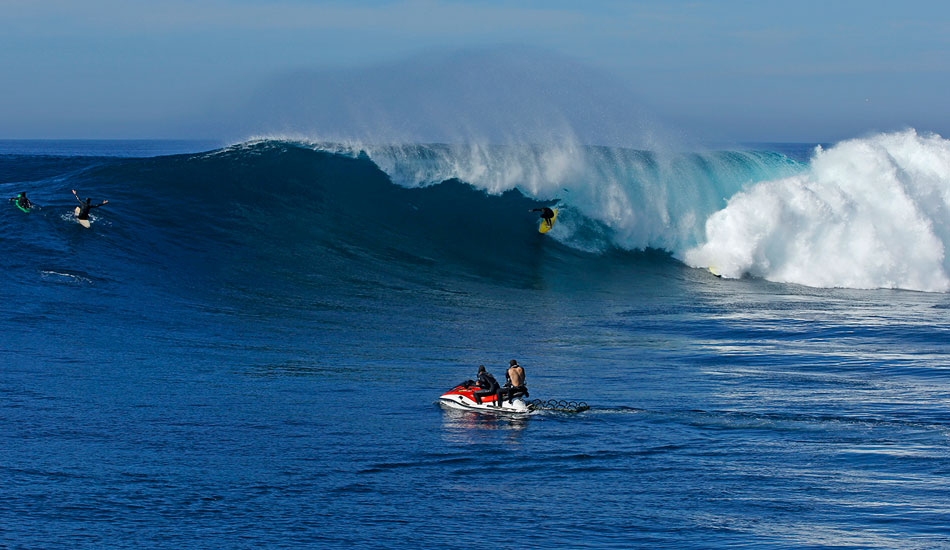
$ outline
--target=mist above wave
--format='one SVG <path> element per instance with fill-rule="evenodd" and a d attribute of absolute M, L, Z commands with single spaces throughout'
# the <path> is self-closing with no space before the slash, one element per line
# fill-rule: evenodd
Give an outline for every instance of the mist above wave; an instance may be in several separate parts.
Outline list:
<path fill-rule="evenodd" d="M 218 116 L 217 126 L 234 135 L 262 135 L 301 136 L 336 142 L 354 140 L 376 143 L 486 143 L 503 144 L 544 143 L 575 143 L 656 148 L 657 143 L 672 141 L 665 127 L 650 116 L 628 83 L 600 69 L 564 55 L 538 49 L 510 46 L 493 48 L 427 52 L 396 61 L 359 66 L 305 68 L 278 76 L 254 90 L 237 108 Z"/>

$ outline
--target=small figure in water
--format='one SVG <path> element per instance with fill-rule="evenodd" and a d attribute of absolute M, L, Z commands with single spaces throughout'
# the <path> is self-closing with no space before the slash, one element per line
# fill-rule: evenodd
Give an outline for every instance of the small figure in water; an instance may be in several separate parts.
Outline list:
<path fill-rule="evenodd" d="M 20 192 L 16 197 L 8 199 L 12 202 L 14 202 L 17 207 L 26 212 L 28 212 L 34 206 L 32 202 L 27 198 L 25 192 Z"/>
<path fill-rule="evenodd" d="M 503 395 L 507 397 L 510 403 L 515 397 L 530 397 L 525 384 L 526 377 L 523 367 L 519 365 L 515 359 L 509 361 L 509 367 L 506 373 L 506 383 L 502 390 Z"/>
<path fill-rule="evenodd" d="M 546 223 L 548 227 L 553 227 L 553 219 L 555 215 L 554 211 L 550 208 L 546 207 L 528 210 L 531 212 L 541 212 L 540 216 Z"/>
<path fill-rule="evenodd" d="M 110 201 L 106 200 L 97 205 L 91 205 L 91 199 L 87 197 L 85 200 L 80 199 L 75 190 L 71 191 L 80 203 L 81 206 L 76 208 L 76 217 L 80 222 L 85 221 L 88 223 L 89 215 L 89 211 L 93 208 L 98 208 L 108 203 Z"/>
<path fill-rule="evenodd" d="M 493 376 L 487 372 L 484 366 L 480 365 L 477 372 L 477 386 L 482 390 L 473 392 L 473 398 L 477 404 L 481 404 L 481 398 L 492 395 L 496 395 L 496 405 L 500 407 L 501 403 L 500 386 Z"/>

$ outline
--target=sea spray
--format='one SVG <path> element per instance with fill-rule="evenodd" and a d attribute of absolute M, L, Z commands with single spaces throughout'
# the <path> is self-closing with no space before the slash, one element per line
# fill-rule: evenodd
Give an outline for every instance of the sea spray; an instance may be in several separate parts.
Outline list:
<path fill-rule="evenodd" d="M 791 177 L 764 181 L 732 197 L 727 206 L 707 219 L 705 243 L 687 251 L 683 257 L 690 266 L 713 266 L 725 277 L 739 277 L 746 274 L 775 281 L 797 283 L 816 287 L 893 288 L 942 292 L 950 291 L 950 264 L 944 251 L 950 239 L 950 142 L 937 135 L 919 135 L 913 130 L 845 141 L 827 150 L 818 149 L 807 171 Z"/>
<path fill-rule="evenodd" d="M 684 153 L 649 151 L 620 148 L 582 146 L 570 140 L 558 144 L 538 145 L 439 144 L 419 145 L 379 145 L 351 142 L 343 146 L 337 143 L 311 142 L 306 145 L 318 150 L 351 156 L 366 155 L 398 185 L 406 187 L 424 187 L 450 180 L 459 180 L 492 195 L 516 189 L 530 198 L 557 203 L 562 209 L 558 230 L 550 235 L 573 248 L 585 251 L 663 249 L 676 255 L 701 241 L 703 224 L 708 216 L 725 206 L 726 199 L 745 187 L 762 180 L 795 174 L 804 169 L 802 165 L 778 153 L 750 151 L 719 151 Z"/>
<path fill-rule="evenodd" d="M 588 272 L 594 266 L 627 261 L 630 251 L 656 249 L 696 267 L 715 266 L 727 277 L 752 276 L 819 286 L 905 288 L 946 292 L 948 268 L 944 250 L 948 239 L 948 145 L 940 136 L 919 136 L 912 131 L 850 141 L 820 152 L 806 165 L 776 152 L 743 151 L 679 153 L 576 145 L 569 142 L 541 145 L 316 143 L 278 138 L 248 142 L 210 153 L 141 159 L 89 160 L 85 170 L 43 159 L 64 176 L 36 182 L 37 198 L 47 203 L 77 187 L 126 206 L 110 211 L 100 234 L 122 250 L 123 264 L 166 262 L 165 269 L 215 274 L 224 269 L 240 280 L 250 267 L 317 277 L 326 284 L 365 276 L 418 275 L 420 265 L 437 266 L 441 273 L 474 274 L 498 281 L 502 272 L 515 284 L 538 285 L 537 265 L 557 260 L 559 278 Z M 50 254 L 71 246 L 54 233 L 38 239 L 35 227 L 13 224 L 5 234 L 14 247 L 47 248 Z M 537 234 L 537 216 L 527 211 L 542 205 L 557 205 L 560 211 L 556 228 L 542 238 Z M 643 275 L 634 269 L 623 268 L 632 283 Z M 176 223 L 166 223 L 169 209 L 176 211 Z"/>

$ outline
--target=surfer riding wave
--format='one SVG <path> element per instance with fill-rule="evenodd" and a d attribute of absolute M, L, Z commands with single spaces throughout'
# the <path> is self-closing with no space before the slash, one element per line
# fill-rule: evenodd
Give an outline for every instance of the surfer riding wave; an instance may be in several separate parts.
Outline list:
<path fill-rule="evenodd" d="M 537 208 L 529 210 L 531 212 L 541 212 L 540 216 L 545 222 L 549 228 L 553 226 L 553 219 L 555 216 L 554 210 L 548 207 L 544 207 L 542 208 Z"/>

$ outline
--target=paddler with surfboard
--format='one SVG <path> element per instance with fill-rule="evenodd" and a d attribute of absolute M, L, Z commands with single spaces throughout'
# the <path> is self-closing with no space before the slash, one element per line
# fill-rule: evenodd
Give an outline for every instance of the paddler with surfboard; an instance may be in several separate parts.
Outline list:
<path fill-rule="evenodd" d="M 9 201 L 14 202 L 17 207 L 24 212 L 29 213 L 34 206 L 32 202 L 27 198 L 25 192 L 20 192 L 17 196 L 9 199 Z"/>
<path fill-rule="evenodd" d="M 83 227 L 88 228 L 90 227 L 89 212 L 92 208 L 98 208 L 108 203 L 110 201 L 106 200 L 97 205 L 91 205 L 91 199 L 87 197 L 85 200 L 80 199 L 75 190 L 71 190 L 73 194 L 81 205 L 75 209 L 75 213 L 77 220 Z"/>

